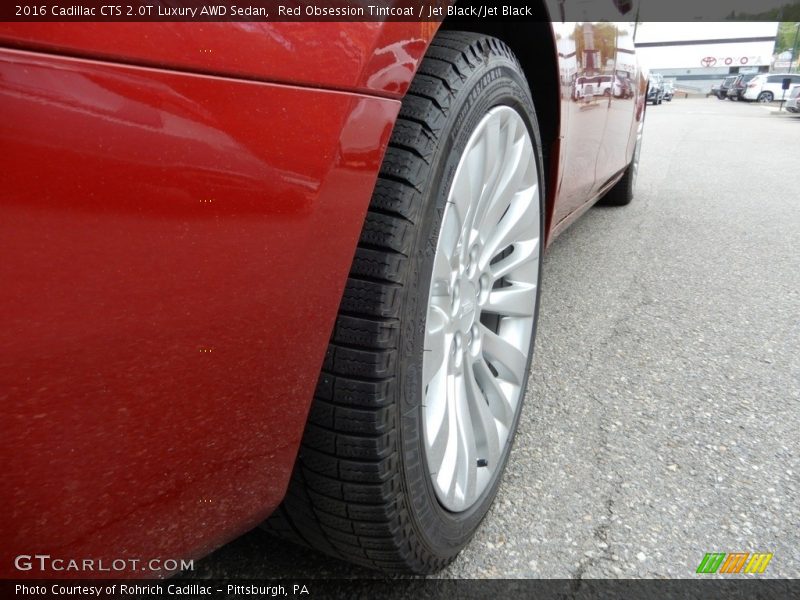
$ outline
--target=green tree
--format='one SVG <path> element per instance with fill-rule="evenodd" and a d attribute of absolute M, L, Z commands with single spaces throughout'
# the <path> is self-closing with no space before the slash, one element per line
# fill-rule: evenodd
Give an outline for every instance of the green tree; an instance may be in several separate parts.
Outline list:
<path fill-rule="evenodd" d="M 792 50 L 795 39 L 796 31 L 797 31 L 796 26 L 800 24 L 800 22 L 780 22 L 776 38 L 774 53 L 779 53 Z"/>

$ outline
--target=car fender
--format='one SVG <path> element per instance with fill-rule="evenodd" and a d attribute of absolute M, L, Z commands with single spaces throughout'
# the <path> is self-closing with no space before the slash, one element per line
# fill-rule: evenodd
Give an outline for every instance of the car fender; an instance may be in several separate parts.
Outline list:
<path fill-rule="evenodd" d="M 254 80 L 357 92 L 399 98 L 404 94 L 439 26 L 438 22 L 336 22 L 314 23 L 285 22 L 265 23 L 214 22 L 202 23 L 171 22 L 127 23 L 90 22 L 86 23 L 6 23 L 0 23 L 0 46 L 4 46 L 167 69 L 219 75 Z"/>

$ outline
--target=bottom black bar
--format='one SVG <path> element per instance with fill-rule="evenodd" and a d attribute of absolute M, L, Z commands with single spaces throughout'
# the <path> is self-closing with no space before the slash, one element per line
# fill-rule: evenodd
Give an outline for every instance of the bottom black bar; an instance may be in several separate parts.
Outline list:
<path fill-rule="evenodd" d="M 205 598 L 211 600 L 262 598 L 370 600 L 393 599 L 423 600 L 428 599 L 466 600 L 475 599 L 505 600 L 518 598 L 543 599 L 591 599 L 660 600 L 665 599 L 696 600 L 730 600 L 793 599 L 800 598 L 800 580 L 755 579 L 703 579 L 699 575 L 697 579 L 669 580 L 452 580 L 417 579 L 332 580 L 320 579 L 296 580 L 136 580 L 0 580 L 0 598 L 107 598 L 144 599 Z"/>

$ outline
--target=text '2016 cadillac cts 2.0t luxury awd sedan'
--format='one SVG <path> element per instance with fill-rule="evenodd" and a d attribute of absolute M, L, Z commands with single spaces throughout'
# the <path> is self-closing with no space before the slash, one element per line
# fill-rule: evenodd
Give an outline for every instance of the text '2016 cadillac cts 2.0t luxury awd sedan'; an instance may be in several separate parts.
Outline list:
<path fill-rule="evenodd" d="M 0 139 L 4 160 L 0 214 L 0 390 L 4 414 L 0 439 L 4 459 L 3 574 L 15 577 L 54 576 L 55 570 L 14 567 L 15 556 L 32 553 L 85 558 L 199 557 L 255 526 L 355 563 L 390 572 L 430 573 L 445 567 L 469 541 L 495 497 L 520 416 L 535 341 L 543 252 L 551 240 L 598 200 L 621 206 L 632 200 L 648 85 L 633 55 L 634 22 L 568 22 L 551 10 L 549 19 L 421 22 L 299 22 L 0 23 Z M 625 94 L 585 85 L 573 94 L 580 79 L 625 82 Z M 112 576 L 151 576 L 126 568 Z"/>

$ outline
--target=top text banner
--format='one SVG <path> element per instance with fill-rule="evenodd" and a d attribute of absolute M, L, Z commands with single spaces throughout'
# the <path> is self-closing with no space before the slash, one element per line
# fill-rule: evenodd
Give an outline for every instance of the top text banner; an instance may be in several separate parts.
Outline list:
<path fill-rule="evenodd" d="M 0 7 L 0 22 L 85 21 L 134 22 L 183 21 L 297 22 L 312 21 L 431 21 L 454 20 L 531 21 L 712 21 L 735 20 L 772 21 L 791 20 L 793 14 L 800 14 L 800 2 L 786 2 L 782 0 L 717 0 L 713 2 L 698 2 L 694 0 L 562 0 L 537 0 L 522 3 L 498 0 L 215 0 L 208 2 L 184 0 L 149 0 L 116 2 L 112 0 L 6 0 Z"/>

